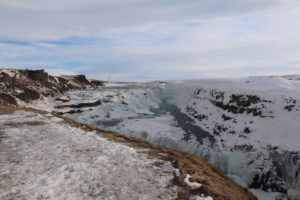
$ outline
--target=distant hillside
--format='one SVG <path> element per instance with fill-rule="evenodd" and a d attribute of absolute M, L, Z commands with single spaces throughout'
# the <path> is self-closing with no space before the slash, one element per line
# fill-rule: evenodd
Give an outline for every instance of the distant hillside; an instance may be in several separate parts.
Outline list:
<path fill-rule="evenodd" d="M 67 97 L 64 96 L 64 92 L 68 90 L 93 88 L 103 86 L 103 81 L 92 80 L 92 81 L 86 79 L 85 75 L 59 76 L 58 77 L 49 75 L 43 70 L 32 70 L 4 69 L 0 69 L 0 103 L 4 104 L 17 105 L 25 105 L 36 100 L 35 104 L 41 103 L 45 103 L 45 101 L 52 101 L 47 103 L 58 101 L 68 101 Z"/>

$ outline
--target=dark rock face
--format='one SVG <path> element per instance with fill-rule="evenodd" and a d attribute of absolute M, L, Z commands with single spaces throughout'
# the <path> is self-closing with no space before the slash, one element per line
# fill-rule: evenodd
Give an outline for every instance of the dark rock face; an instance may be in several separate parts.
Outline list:
<path fill-rule="evenodd" d="M 85 111 L 79 110 L 69 110 L 71 111 L 63 112 L 56 112 L 52 111 L 52 113 L 59 114 L 59 115 L 70 114 L 81 113 Z"/>
<path fill-rule="evenodd" d="M 104 82 L 103 81 L 95 80 L 91 80 L 90 85 L 91 83 L 92 87 L 99 87 L 104 85 Z"/>
<path fill-rule="evenodd" d="M 19 80 L 16 76 L 12 77 L 7 74 L 3 72 L 2 71 L 0 79 L 0 83 L 3 83 L 2 88 L 0 85 L 0 92 L 2 92 L 2 103 L 9 103 L 7 104 L 17 105 L 17 102 L 15 98 L 17 98 L 27 103 L 33 100 L 37 100 L 40 96 L 39 92 L 38 92 L 30 86 L 27 85 L 28 81 L 24 80 Z M 31 85 L 34 82 L 29 81 Z"/>
<path fill-rule="evenodd" d="M 268 117 L 263 114 L 263 109 L 265 106 L 264 102 L 265 103 L 273 103 L 270 101 L 265 100 L 255 95 L 250 95 L 232 94 L 230 97 L 229 102 L 224 102 L 224 93 L 216 92 L 212 92 L 212 97 L 214 97 L 214 99 L 210 99 L 211 103 L 220 108 L 229 112 L 236 114 L 241 114 L 243 113 L 252 114 L 253 116 Z M 253 108 L 249 106 L 254 105 Z"/>
<path fill-rule="evenodd" d="M 78 75 L 74 77 L 74 79 L 76 82 L 88 85 L 91 83 L 87 80 L 85 75 Z"/>
<path fill-rule="evenodd" d="M 232 119 L 232 117 L 228 116 L 224 114 L 223 113 L 222 118 L 224 121 L 227 121 Z"/>
<path fill-rule="evenodd" d="M 43 70 L 29 70 L 25 69 L 27 70 L 20 70 L 20 72 L 29 78 L 29 79 L 40 82 L 41 83 L 46 82 L 48 78 L 48 73 L 47 73 Z"/>
<path fill-rule="evenodd" d="M 249 152 L 254 151 L 254 149 L 253 145 L 246 144 L 242 144 L 240 145 L 235 145 L 234 148 L 235 151 Z"/>
<path fill-rule="evenodd" d="M 251 185 L 250 184 L 250 188 L 261 189 L 264 191 L 268 191 L 277 192 L 284 194 L 288 194 L 287 193 L 288 188 L 286 182 L 279 177 L 276 173 L 275 169 L 272 169 L 272 170 L 265 172 L 264 172 L 260 175 L 256 175 Z"/>
<path fill-rule="evenodd" d="M 56 76 L 57 80 L 55 80 L 53 76 L 52 78 L 54 79 L 53 81 L 57 81 L 58 83 L 59 88 L 58 86 L 57 88 L 58 90 L 63 93 L 64 92 L 71 89 L 76 89 L 76 87 L 68 83 L 68 80 L 61 77 L 57 77 Z"/>
<path fill-rule="evenodd" d="M 101 105 L 101 103 L 99 99 L 98 101 L 90 103 L 81 103 L 74 105 L 61 105 L 54 108 L 56 108 L 60 109 L 65 108 L 78 108 L 91 107 L 95 107 L 99 105 Z"/>
<path fill-rule="evenodd" d="M 40 98 L 40 96 L 39 92 L 36 91 L 36 90 L 28 88 L 26 88 L 25 87 L 24 92 L 20 93 L 21 94 L 16 95 L 16 97 L 25 102 L 28 103 L 31 101 L 36 100 Z"/>
<path fill-rule="evenodd" d="M 294 111 L 299 112 L 300 110 L 299 100 L 298 102 L 297 100 L 290 97 L 288 98 L 286 98 L 285 101 L 287 105 L 284 107 L 284 109 L 290 112 L 296 112 Z"/>
<path fill-rule="evenodd" d="M 103 81 L 95 80 L 90 80 L 92 81 L 87 80 L 85 75 L 76 75 L 75 77 L 74 75 L 74 80 L 78 83 L 82 85 L 84 85 L 94 87 L 99 87 L 104 85 L 104 82 Z"/>
<path fill-rule="evenodd" d="M 14 99 L 11 95 L 3 93 L 0 93 L 0 103 L 3 104 L 7 104 L 7 103 L 11 105 L 17 105 L 17 103 L 15 99 L 15 97 Z"/>
<path fill-rule="evenodd" d="M 209 96 L 209 101 L 214 105 L 226 111 L 230 112 L 234 114 L 240 114 L 244 113 L 251 114 L 254 116 L 267 117 L 271 117 L 273 116 L 268 116 L 263 114 L 263 109 L 267 106 L 264 104 L 271 103 L 273 102 L 263 99 L 262 99 L 258 96 L 254 95 L 236 94 L 231 94 L 227 103 L 225 100 L 225 92 L 216 90 L 215 89 L 208 91 L 202 88 L 199 89 L 195 90 L 193 96 L 192 94 L 192 98 L 200 100 L 205 99 L 204 94 L 208 94 Z M 228 118 L 224 117 L 224 121 L 229 120 Z"/>
<path fill-rule="evenodd" d="M 261 190 L 267 191 L 278 192 L 283 194 L 287 194 L 288 188 L 296 188 L 300 181 L 300 157 L 299 152 L 293 152 L 281 150 L 277 147 L 269 147 L 268 151 L 270 158 L 269 158 L 272 162 L 271 167 L 267 170 L 262 169 L 260 173 L 255 176 L 251 185 L 249 186 L 252 188 L 263 189 Z"/>
<path fill-rule="evenodd" d="M 287 105 L 289 106 L 285 106 L 284 109 L 288 110 L 290 113 L 292 111 L 295 106 L 296 105 Z"/>
<path fill-rule="evenodd" d="M 255 95 L 246 95 L 236 94 L 232 94 L 229 103 L 236 103 L 237 106 L 249 107 L 250 105 L 259 103 L 260 102 L 272 102 L 270 101 L 262 100 L 261 98 Z"/>
<path fill-rule="evenodd" d="M 288 186 L 293 187 L 297 186 L 300 182 L 300 154 L 299 152 L 281 151 L 276 150 L 278 149 L 272 148 L 274 149 L 270 149 L 271 153 L 271 157 L 273 161 L 273 165 L 274 165 L 276 170 L 276 174 L 282 178 L 286 183 Z"/>
<path fill-rule="evenodd" d="M 199 114 L 194 108 L 190 106 L 186 106 L 185 111 L 187 112 L 196 119 L 199 119 L 197 120 L 201 121 L 205 119 L 207 120 L 208 118 L 208 116 L 204 114 Z"/>

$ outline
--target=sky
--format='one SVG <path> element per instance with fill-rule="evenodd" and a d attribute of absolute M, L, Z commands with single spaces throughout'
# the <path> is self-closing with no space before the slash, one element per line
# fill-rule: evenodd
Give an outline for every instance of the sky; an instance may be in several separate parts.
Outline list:
<path fill-rule="evenodd" d="M 0 0 L 0 68 L 15 68 L 44 69 L 51 74 L 55 75 L 68 74 L 85 74 L 90 78 L 111 81 L 142 81 L 196 79 L 214 77 L 234 77 L 262 75 L 300 74 L 300 0 L 105 0 Z"/>

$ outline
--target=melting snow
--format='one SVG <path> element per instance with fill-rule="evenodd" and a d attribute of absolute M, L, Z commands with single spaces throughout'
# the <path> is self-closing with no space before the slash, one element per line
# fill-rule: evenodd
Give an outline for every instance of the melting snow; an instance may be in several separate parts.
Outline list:
<path fill-rule="evenodd" d="M 209 196 L 205 197 L 203 196 L 205 195 L 200 195 L 202 196 L 194 196 L 188 199 L 191 200 L 213 200 L 213 198 Z"/>
<path fill-rule="evenodd" d="M 191 182 L 190 180 L 191 176 L 188 174 L 187 174 L 184 180 L 184 182 L 192 188 L 195 189 L 199 188 L 203 185 L 202 184 L 195 182 Z"/>

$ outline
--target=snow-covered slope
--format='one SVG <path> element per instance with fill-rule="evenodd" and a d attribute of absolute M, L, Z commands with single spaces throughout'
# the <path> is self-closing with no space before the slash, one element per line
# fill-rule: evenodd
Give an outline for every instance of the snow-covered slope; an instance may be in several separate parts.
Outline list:
<path fill-rule="evenodd" d="M 237 134 L 238 138 L 249 138 L 271 144 L 272 145 L 284 147 L 285 149 L 300 150 L 300 144 L 297 139 L 299 139 L 300 135 L 297 130 L 299 128 L 300 110 L 300 81 L 289 80 L 279 77 L 252 77 L 252 78 L 236 80 L 206 80 L 195 82 L 185 82 L 184 86 L 187 89 L 181 89 L 187 94 L 181 95 L 176 83 L 169 87 L 176 91 L 176 96 L 184 96 L 184 100 L 177 98 L 171 98 L 185 112 L 195 118 L 198 124 L 202 127 L 215 134 L 225 137 Z M 225 143 L 232 142 L 232 139 L 223 138 Z"/>
<path fill-rule="evenodd" d="M 228 157 L 228 166 L 222 169 L 230 176 L 242 185 L 256 189 L 261 189 L 265 191 L 281 193 L 285 194 L 289 193 L 291 199 L 300 199 L 300 193 L 295 191 L 300 189 L 300 159 L 299 155 L 300 149 L 300 136 L 299 132 L 300 128 L 300 85 L 299 76 L 285 76 L 283 77 L 251 77 L 246 79 L 226 80 L 207 80 L 195 81 L 175 82 L 168 85 L 169 100 L 180 108 L 182 112 L 187 114 L 194 119 L 196 124 L 204 130 L 213 134 L 220 148 L 221 152 L 225 152 Z"/>
<path fill-rule="evenodd" d="M 79 91 L 72 91 L 68 93 L 72 100 L 67 103 L 69 107 L 58 107 L 54 111 L 63 113 L 76 120 L 94 125 L 101 128 L 109 128 L 133 136 L 142 138 L 158 145 L 175 148 L 190 152 L 202 157 L 219 167 L 230 177 L 242 186 L 249 188 L 262 199 L 293 199 L 299 199 L 300 181 L 300 147 L 299 143 L 300 117 L 300 76 L 276 76 L 272 77 L 252 77 L 240 79 L 217 79 L 186 81 L 173 81 L 166 83 L 157 82 L 144 84 L 112 84 L 102 89 Z M 75 109 L 69 105 L 78 105 L 84 102 L 94 102 L 99 100 L 102 104 L 95 107 L 87 107 Z"/>

